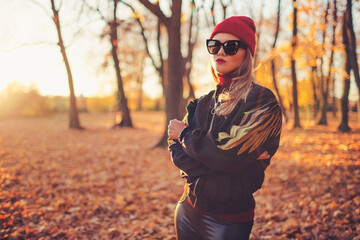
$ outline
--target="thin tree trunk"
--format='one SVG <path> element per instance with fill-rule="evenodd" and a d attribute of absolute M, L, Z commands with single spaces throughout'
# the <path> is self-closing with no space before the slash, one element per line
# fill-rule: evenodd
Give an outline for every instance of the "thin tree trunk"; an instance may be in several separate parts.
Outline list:
<path fill-rule="evenodd" d="M 210 8 L 212 19 L 213 26 L 217 25 L 216 24 L 215 16 L 214 11 L 215 4 L 215 0 L 212 0 L 212 4 Z"/>
<path fill-rule="evenodd" d="M 115 123 L 118 124 L 122 124 L 119 126 L 129 127 L 133 127 L 129 109 L 127 104 L 127 100 L 125 95 L 120 68 L 119 61 L 117 54 L 118 41 L 119 41 L 117 33 L 117 18 L 116 13 L 118 0 L 114 0 L 113 15 L 113 20 L 109 23 L 110 27 L 110 39 L 112 48 L 111 51 L 112 56 L 116 73 L 117 83 L 118 87 L 118 91 L 117 110 L 122 112 L 121 113 L 122 117 L 121 123 Z"/>
<path fill-rule="evenodd" d="M 195 1 L 193 0 L 192 2 L 192 6 L 189 24 L 189 29 L 188 36 L 189 36 L 187 45 L 188 47 L 188 52 L 187 57 L 185 61 L 185 69 L 184 76 L 187 81 L 187 82 L 189 89 L 189 95 L 186 100 L 185 98 L 184 100 L 185 106 L 189 100 L 195 98 L 195 92 L 191 82 L 191 77 L 190 75 L 192 67 L 192 53 L 194 49 L 195 43 L 197 42 L 199 25 L 197 10 L 196 13 L 196 30 L 195 34 L 193 34 L 194 16 L 195 5 Z M 183 108 L 184 110 L 185 112 L 185 108 Z"/>
<path fill-rule="evenodd" d="M 323 54 L 321 58 L 320 64 L 321 82 L 321 86 L 320 91 L 321 89 L 321 116 L 318 122 L 318 125 L 327 125 L 327 111 L 328 103 L 327 105 L 328 95 L 328 90 L 329 74 L 326 81 L 326 84 L 325 82 L 323 70 L 323 66 L 325 51 L 325 50 L 326 30 L 328 21 L 328 14 L 330 6 L 330 0 L 328 0 L 327 5 L 327 7 L 325 13 L 325 25 L 323 33 L 322 50 Z M 332 61 L 331 59 L 330 62 Z M 331 62 L 330 65 L 331 67 Z"/>
<path fill-rule="evenodd" d="M 341 122 L 338 128 L 339 131 L 344 132 L 350 132 L 351 130 L 348 124 L 348 120 L 349 120 L 348 116 L 349 110 L 349 102 L 348 98 L 350 89 L 350 80 L 349 75 L 347 76 L 345 76 L 343 82 L 343 92 L 341 100 Z M 346 65 L 346 70 L 347 74 L 350 74 L 350 64 L 347 56 Z"/>
<path fill-rule="evenodd" d="M 293 5 L 294 9 L 293 16 L 293 25 L 292 46 L 291 64 L 292 78 L 293 101 L 294 109 L 294 128 L 301 128 L 300 121 L 299 111 L 298 102 L 297 80 L 296 71 L 296 62 L 294 57 L 295 51 L 297 44 L 297 1 L 293 0 Z"/>
<path fill-rule="evenodd" d="M 313 91 L 314 109 L 314 119 L 315 119 L 320 107 L 319 98 L 318 100 L 317 91 L 316 81 L 315 77 L 317 76 L 316 71 L 317 73 L 317 66 L 312 66 L 311 69 L 311 82 Z"/>
<path fill-rule="evenodd" d="M 137 109 L 138 111 L 142 111 L 143 107 L 142 102 L 143 104 L 143 86 L 142 88 L 143 82 L 143 73 L 144 59 L 142 56 L 139 66 L 139 73 L 137 77 L 138 96 L 138 100 Z"/>
<path fill-rule="evenodd" d="M 337 0 L 333 0 L 333 6 L 334 10 L 333 15 L 333 33 L 332 48 L 331 57 L 332 57 L 329 68 L 329 80 L 331 80 L 332 92 L 333 95 L 332 100 L 332 109 L 333 117 L 336 117 L 336 107 L 337 109 L 335 90 L 335 74 L 333 74 L 332 67 L 334 55 L 334 50 L 336 43 L 336 38 L 335 40 L 336 35 L 337 19 Z"/>
<path fill-rule="evenodd" d="M 282 110 L 283 115 L 286 123 L 288 120 L 287 114 L 283 104 L 282 98 L 281 96 L 277 85 L 276 72 L 275 57 L 271 59 L 271 66 L 273 82 L 276 93 L 278 97 L 279 103 Z M 275 50 L 279 32 L 280 26 L 280 14 L 281 4 L 281 0 L 278 1 L 277 21 L 274 41 L 272 47 L 273 50 Z"/>
<path fill-rule="evenodd" d="M 260 15 L 257 27 L 256 26 L 257 43 L 260 43 L 261 33 L 261 26 L 262 28 L 264 18 L 263 13 L 264 6 L 264 2 L 263 0 L 261 6 L 260 11 Z M 258 54 L 261 50 L 261 45 L 259 44 L 257 44 L 255 53 L 254 60 L 255 66 L 258 66 L 257 61 L 258 63 Z"/>
<path fill-rule="evenodd" d="M 58 10 L 56 10 L 54 0 L 51 0 L 51 6 L 53 14 L 53 20 L 56 26 L 59 41 L 58 45 L 59 44 L 65 65 L 68 77 L 69 88 L 70 92 L 70 100 L 69 121 L 70 119 L 69 126 L 70 128 L 79 129 L 83 129 L 80 124 L 79 118 L 78 115 L 78 111 L 76 101 L 75 93 L 73 85 L 73 80 L 70 66 L 66 53 L 65 47 L 63 42 L 60 24 L 60 18 L 59 20 Z"/>
<path fill-rule="evenodd" d="M 349 48 L 350 46 L 349 53 L 349 57 L 350 65 L 354 75 L 356 84 L 357 84 L 359 96 L 359 100 L 358 100 L 360 103 L 360 82 L 359 67 L 357 59 L 356 47 L 356 38 L 353 25 L 352 14 L 352 2 L 351 0 L 347 0 L 346 17 L 347 23 L 346 21 L 347 29 L 347 34 L 349 42 Z M 358 111 L 360 111 L 359 108 Z"/>
<path fill-rule="evenodd" d="M 332 96 L 333 94 L 332 99 L 332 113 L 333 117 L 336 117 L 337 115 L 337 101 L 335 91 L 335 79 L 333 75 L 332 80 Z"/>
<path fill-rule="evenodd" d="M 346 58 L 345 67 L 346 75 L 343 80 L 343 92 L 341 100 L 341 122 L 338 128 L 339 131 L 343 132 L 347 132 L 351 131 L 350 126 L 349 128 L 348 121 L 349 103 L 348 99 L 350 88 L 350 79 L 351 63 L 350 48 L 348 32 L 348 23 L 349 19 L 348 8 L 344 14 L 343 21 L 342 34 L 343 32 L 343 44 L 345 48 Z"/>

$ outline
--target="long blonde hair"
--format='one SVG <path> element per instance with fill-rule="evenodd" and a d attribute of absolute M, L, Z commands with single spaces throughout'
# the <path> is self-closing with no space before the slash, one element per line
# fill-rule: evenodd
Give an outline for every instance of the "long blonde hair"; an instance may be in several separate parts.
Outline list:
<path fill-rule="evenodd" d="M 219 116 L 226 116 L 232 112 L 237 104 L 242 100 L 246 101 L 246 99 L 251 89 L 253 81 L 255 80 L 253 72 L 253 58 L 249 49 L 247 49 L 245 56 L 240 66 L 231 72 L 224 76 L 231 79 L 231 83 L 229 89 L 225 91 L 218 96 L 218 100 L 222 103 L 220 105 L 216 110 L 216 114 Z M 214 79 L 216 83 L 220 83 L 218 77 L 215 71 L 211 65 L 211 72 Z"/>

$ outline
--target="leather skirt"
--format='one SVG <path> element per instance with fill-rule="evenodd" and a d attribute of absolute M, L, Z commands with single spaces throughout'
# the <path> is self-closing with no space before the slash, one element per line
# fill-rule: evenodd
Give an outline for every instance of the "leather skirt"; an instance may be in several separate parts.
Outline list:
<path fill-rule="evenodd" d="M 203 213 L 193 208 L 188 201 L 188 199 L 178 203 L 175 212 L 175 227 L 177 238 L 179 240 L 244 240 L 248 240 L 253 226 L 253 221 L 241 223 L 238 223 L 227 221 L 218 217 Z"/>

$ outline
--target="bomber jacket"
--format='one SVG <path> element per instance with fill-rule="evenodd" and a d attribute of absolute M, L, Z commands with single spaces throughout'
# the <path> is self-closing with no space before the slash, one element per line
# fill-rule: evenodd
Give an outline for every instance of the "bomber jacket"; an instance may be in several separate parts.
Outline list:
<path fill-rule="evenodd" d="M 183 120 L 188 126 L 181 132 L 179 140 L 169 140 L 169 149 L 173 163 L 180 169 L 180 174 L 186 181 L 186 192 L 195 207 L 206 212 L 221 214 L 230 214 L 243 212 L 254 207 L 253 193 L 263 185 L 265 170 L 270 163 L 270 159 L 278 149 L 280 138 L 282 122 L 281 109 L 272 91 L 264 87 L 254 83 L 245 101 L 240 101 L 231 113 L 227 117 L 215 115 L 215 108 L 219 106 L 217 98 L 219 87 L 203 96 L 190 102 L 186 108 L 187 114 Z M 256 160 L 266 150 L 271 157 L 265 160 Z"/>

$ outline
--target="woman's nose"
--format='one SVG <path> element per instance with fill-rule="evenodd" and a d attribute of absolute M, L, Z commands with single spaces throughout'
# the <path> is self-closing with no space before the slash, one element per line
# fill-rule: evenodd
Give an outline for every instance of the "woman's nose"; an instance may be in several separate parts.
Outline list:
<path fill-rule="evenodd" d="M 219 52 L 216 54 L 221 55 L 226 55 L 225 50 L 224 52 L 224 48 L 225 47 L 221 46 Z"/>

